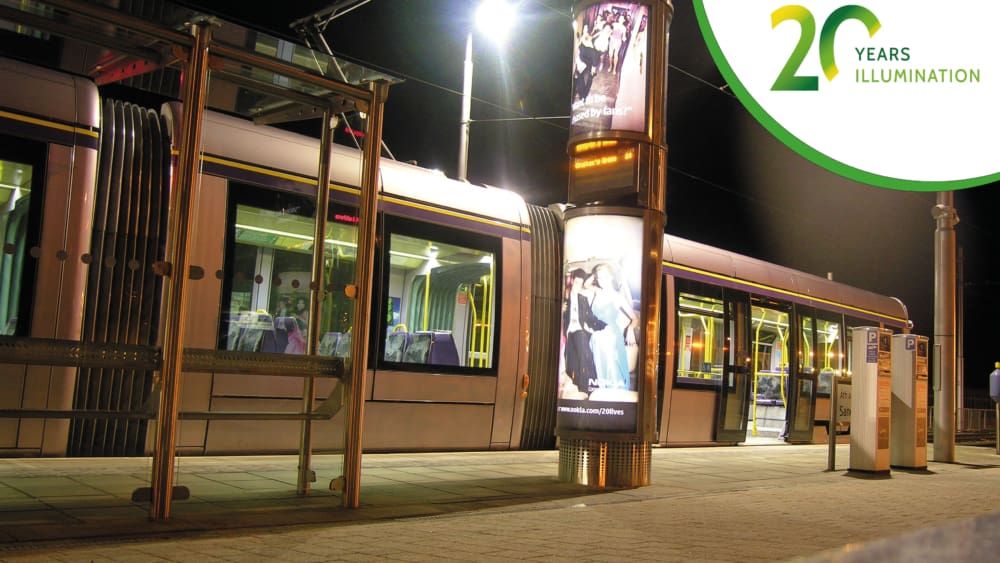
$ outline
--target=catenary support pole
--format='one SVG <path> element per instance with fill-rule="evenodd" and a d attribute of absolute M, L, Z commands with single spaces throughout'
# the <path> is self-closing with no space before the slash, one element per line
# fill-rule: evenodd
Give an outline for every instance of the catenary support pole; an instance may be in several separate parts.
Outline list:
<path fill-rule="evenodd" d="M 459 146 L 459 157 L 457 179 L 461 181 L 467 181 L 467 171 L 471 113 L 471 95 L 473 71 L 472 50 L 472 32 L 469 32 L 467 38 L 464 64 L 463 85 Z"/>
<path fill-rule="evenodd" d="M 941 462 L 955 462 L 955 366 L 956 362 L 955 339 L 956 313 L 956 243 L 955 226 L 959 221 L 954 205 L 954 194 L 950 191 L 937 193 L 937 204 L 931 211 L 936 221 L 935 240 L 934 346 L 934 396 L 933 433 L 934 439 L 933 460 Z"/>

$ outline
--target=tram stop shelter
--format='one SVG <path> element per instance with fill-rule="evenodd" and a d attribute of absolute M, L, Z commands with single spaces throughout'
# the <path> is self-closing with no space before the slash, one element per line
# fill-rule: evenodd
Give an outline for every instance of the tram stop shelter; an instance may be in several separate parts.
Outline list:
<path fill-rule="evenodd" d="M 150 502 L 151 520 L 169 519 L 172 501 L 188 494 L 184 487 L 175 486 L 177 432 L 181 421 L 218 420 L 301 421 L 297 492 L 307 496 L 313 479 L 311 422 L 330 418 L 343 408 L 347 412 L 341 475 L 329 486 L 341 491 L 344 507 L 356 507 L 358 503 L 367 339 L 355 338 L 348 359 L 319 355 L 319 324 L 308 331 L 307 355 L 251 354 L 227 350 L 192 349 L 185 346 L 185 332 L 194 319 L 188 317 L 187 296 L 192 285 L 211 275 L 192 264 L 191 224 L 204 156 L 201 147 L 202 115 L 206 108 L 244 116 L 258 124 L 313 120 L 319 122 L 319 159 L 316 163 L 317 209 L 326 209 L 329 194 L 331 129 L 338 115 L 353 111 L 366 115 L 360 177 L 359 220 L 355 282 L 346 291 L 354 300 L 354 331 L 367 334 L 383 106 L 390 85 L 400 80 L 321 52 L 160 0 L 130 2 L 117 9 L 89 1 L 49 0 L 41 2 L 0 4 L 0 23 L 25 38 L 30 49 L 44 45 L 61 70 L 89 76 L 97 86 L 116 84 L 181 101 L 181 123 L 173 123 L 172 167 L 165 257 L 135 265 L 135 270 L 154 273 L 162 282 L 158 336 L 145 343 L 119 333 L 97 342 L 72 337 L 0 336 L 1 362 L 21 367 L 12 371 L 0 371 L 0 379 L 12 374 L 27 379 L 39 369 L 71 380 L 84 370 L 98 379 L 127 371 L 148 379 L 150 389 L 140 407 L 87 409 L 47 405 L 45 409 L 26 404 L 0 410 L 0 418 L 51 424 L 73 420 L 145 422 L 139 429 L 152 435 L 152 466 L 149 481 L 136 489 L 133 500 Z M 290 412 L 228 412 L 181 409 L 179 398 L 180 381 L 190 372 L 279 375 L 303 380 L 302 407 Z M 320 307 L 333 289 L 312 281 L 310 285 L 310 323 L 318 323 Z M 322 279 L 324 245 L 313 243 L 312 280 Z M 326 213 L 316 213 L 314 240 L 324 240 Z M 328 397 L 317 397 L 317 381 L 336 380 Z"/>

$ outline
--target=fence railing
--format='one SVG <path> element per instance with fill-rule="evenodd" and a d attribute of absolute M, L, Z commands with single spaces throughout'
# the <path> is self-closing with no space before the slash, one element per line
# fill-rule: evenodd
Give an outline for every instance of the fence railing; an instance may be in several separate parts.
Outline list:
<path fill-rule="evenodd" d="M 996 412 L 995 408 L 964 408 L 956 413 L 956 433 L 960 435 L 992 434 L 996 434 Z M 928 408 L 928 432 L 930 436 L 933 432 L 933 408 Z"/>

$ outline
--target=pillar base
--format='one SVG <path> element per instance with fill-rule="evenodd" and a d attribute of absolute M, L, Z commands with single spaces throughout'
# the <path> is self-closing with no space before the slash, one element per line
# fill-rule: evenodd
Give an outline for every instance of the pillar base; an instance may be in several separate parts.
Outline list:
<path fill-rule="evenodd" d="M 614 487 L 612 488 L 649 486 L 651 467 L 651 443 L 645 442 L 601 441 L 589 439 L 559 439 L 559 480 L 596 488 Z"/>

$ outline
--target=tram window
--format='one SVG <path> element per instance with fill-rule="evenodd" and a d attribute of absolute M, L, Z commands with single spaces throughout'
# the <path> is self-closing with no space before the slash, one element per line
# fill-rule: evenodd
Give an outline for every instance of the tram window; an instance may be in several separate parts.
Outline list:
<path fill-rule="evenodd" d="M 724 358 L 724 314 L 723 301 L 720 299 L 681 291 L 678 295 L 677 321 L 678 333 L 678 358 L 676 380 L 680 382 L 717 385 L 721 383 Z"/>
<path fill-rule="evenodd" d="M 800 373 L 807 374 L 811 374 L 815 373 L 817 360 L 816 348 L 816 342 L 813 317 L 809 316 L 800 316 L 801 325 L 801 329 L 798 353 L 798 368 Z"/>
<path fill-rule="evenodd" d="M 817 388 L 817 394 L 830 395 L 832 388 L 832 378 L 843 376 L 843 367 L 844 355 L 842 347 L 842 331 L 840 323 L 823 319 L 816 319 L 818 353 L 821 355 L 820 368 L 818 375 Z"/>
<path fill-rule="evenodd" d="M 494 368 L 498 333 L 500 304 L 498 300 L 499 241 L 492 238 L 440 227 L 433 227 L 396 217 L 386 219 L 385 271 L 382 300 L 386 308 L 382 320 L 382 361 L 396 369 L 429 369 L 433 366 L 448 366 L 450 371 L 476 373 Z"/>
<path fill-rule="evenodd" d="M 0 248 L 0 335 L 28 336 L 30 328 L 30 311 L 32 295 L 35 284 L 36 260 L 31 257 L 31 249 L 40 245 L 41 185 L 40 156 L 44 154 L 44 145 L 0 135 L 0 235 L 3 239 Z"/>
<path fill-rule="evenodd" d="M 786 399 L 786 381 L 789 371 L 788 357 L 790 344 L 789 313 L 782 310 L 754 305 L 751 309 L 751 343 L 753 379 L 753 393 L 757 404 L 784 404 Z"/>
<path fill-rule="evenodd" d="M 223 297 L 220 325 L 219 347 L 228 350 L 296 354 L 307 352 L 315 207 L 313 200 L 297 195 L 263 190 L 246 186 L 235 186 L 230 204 Z M 356 215 L 349 210 L 330 210 L 325 236 L 323 279 L 325 298 L 321 305 L 319 355 L 349 356 L 354 303 L 343 293 L 344 286 L 353 283 L 357 243 Z"/>

